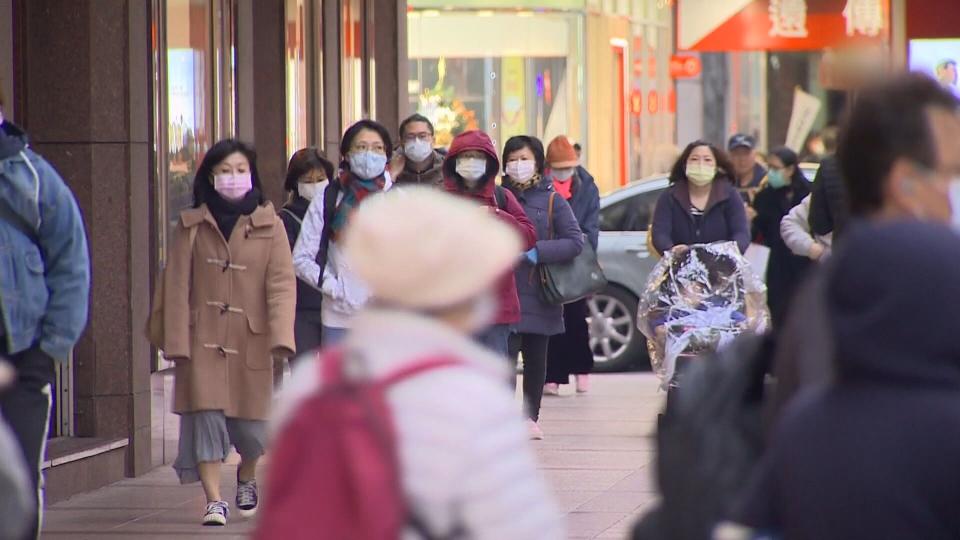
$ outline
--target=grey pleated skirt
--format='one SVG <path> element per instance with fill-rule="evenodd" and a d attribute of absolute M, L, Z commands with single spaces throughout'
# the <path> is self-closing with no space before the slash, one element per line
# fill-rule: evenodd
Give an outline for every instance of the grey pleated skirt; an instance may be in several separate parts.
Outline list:
<path fill-rule="evenodd" d="M 244 460 L 254 459 L 264 454 L 267 428 L 266 421 L 228 418 L 219 409 L 180 414 L 180 430 L 177 457 L 173 464 L 182 485 L 200 481 L 198 463 L 226 460 L 232 445 Z"/>

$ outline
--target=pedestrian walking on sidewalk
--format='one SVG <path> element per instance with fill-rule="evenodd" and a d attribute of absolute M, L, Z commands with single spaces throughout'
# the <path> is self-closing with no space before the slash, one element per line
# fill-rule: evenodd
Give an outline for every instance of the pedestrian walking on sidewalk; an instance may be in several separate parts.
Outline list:
<path fill-rule="evenodd" d="M 768 302 L 775 330 L 783 326 L 792 298 L 810 266 L 810 259 L 792 253 L 781 235 L 781 222 L 791 209 L 799 205 L 810 193 L 808 183 L 799 167 L 798 155 L 786 146 L 772 150 L 769 156 L 768 184 L 755 196 L 754 205 L 756 216 L 751 224 L 754 240 L 770 248 L 770 256 L 766 274 L 768 290 Z"/>
<path fill-rule="evenodd" d="M 828 269 L 826 280 L 826 317 L 836 341 L 836 379 L 833 384 L 801 393 L 789 406 L 773 435 L 772 443 L 744 498 L 743 524 L 785 540 L 881 539 L 914 540 L 955 539 L 960 529 L 960 470 L 955 466 L 960 446 L 960 347 L 956 337 L 960 329 L 955 307 L 960 303 L 960 286 L 955 269 L 960 266 L 960 240 L 946 225 L 913 221 L 850 226 Z"/>
<path fill-rule="evenodd" d="M 317 197 L 312 201 L 304 218 L 300 234 L 293 251 L 294 266 L 298 277 L 322 292 L 322 344 L 332 347 L 343 339 L 351 325 L 352 319 L 368 301 L 370 296 L 367 287 L 357 278 L 350 264 L 343 256 L 340 244 L 341 237 L 350 216 L 366 198 L 391 188 L 392 180 L 386 168 L 392 152 L 390 135 L 385 127 L 373 120 L 361 120 L 347 129 L 342 138 L 340 146 L 341 161 L 339 175 L 324 192 L 323 197 Z M 384 222 L 383 227 L 392 226 Z"/>
<path fill-rule="evenodd" d="M 705 141 L 696 141 L 688 145 L 675 164 L 670 175 L 671 186 L 658 198 L 654 214 L 652 229 L 653 246 L 657 252 L 664 253 L 675 248 L 682 250 L 694 244 L 706 244 L 721 241 L 734 241 L 744 253 L 750 244 L 750 232 L 743 201 L 732 183 L 729 176 L 732 166 L 720 150 Z"/>
<path fill-rule="evenodd" d="M 3 119 L 3 96 L 0 94 L 0 246 L 0 312 L 0 354 L 16 369 L 16 379 L 8 389 L 0 391 L 0 413 L 8 422 L 29 470 L 31 486 L 35 495 L 28 511 L 31 526 L 25 538 L 35 538 L 39 534 L 41 510 L 43 502 L 41 465 L 45 454 L 56 362 L 66 362 L 87 323 L 90 283 L 89 257 L 83 220 L 73 195 L 55 169 L 29 147 L 26 133 L 17 126 Z"/>
<path fill-rule="evenodd" d="M 539 415 L 546 377 L 549 337 L 564 333 L 563 306 L 548 303 L 543 298 L 537 265 L 570 262 L 583 250 L 584 239 L 576 218 L 566 199 L 555 191 L 552 178 L 545 176 L 545 159 L 543 145 L 536 137 L 516 136 L 508 140 L 503 151 L 504 173 L 503 184 L 519 201 L 528 217 L 535 225 L 538 239 L 535 246 L 526 252 L 515 272 L 521 311 L 521 317 L 510 339 L 510 357 L 516 359 L 523 352 L 523 393 L 530 421 L 529 426 L 532 439 L 543 439 L 543 434 L 538 425 Z"/>
<path fill-rule="evenodd" d="M 285 189 L 289 194 L 289 198 L 279 214 L 287 233 L 291 250 L 293 250 L 300 233 L 310 203 L 315 199 L 321 199 L 334 176 L 334 167 L 316 147 L 300 149 L 291 157 L 285 182 Z M 322 295 L 318 289 L 301 279 L 297 279 L 297 305 L 294 331 L 295 335 L 296 350 L 303 354 L 320 348 L 322 329 Z"/>
<path fill-rule="evenodd" d="M 255 468 L 265 449 L 266 424 L 272 400 L 274 359 L 290 358 L 295 352 L 294 325 L 296 298 L 296 283 L 287 235 L 273 205 L 263 198 L 254 149 L 240 141 L 229 139 L 218 142 L 206 153 L 194 180 L 194 207 L 181 212 L 170 249 L 163 284 L 163 353 L 175 363 L 174 412 L 180 415 L 179 453 L 173 465 L 183 484 L 201 481 L 208 503 L 203 525 L 226 525 L 229 505 L 221 495 L 220 466 L 233 445 L 242 458 L 237 475 L 236 506 L 243 517 L 254 515 L 259 504 Z"/>
<path fill-rule="evenodd" d="M 550 395 L 559 395 L 559 385 L 569 384 L 570 374 L 575 375 L 577 392 L 584 393 L 589 390 L 589 374 L 593 371 L 594 357 L 591 347 L 587 319 L 589 315 L 588 300 L 584 299 L 563 306 L 565 332 L 551 336 L 548 349 L 547 372 L 544 393 Z M 592 176 L 579 166 L 579 157 L 567 137 L 562 135 L 555 138 L 548 147 L 546 157 L 548 167 L 547 176 L 552 182 L 556 192 L 567 200 L 585 237 L 595 251 L 598 247 L 599 227 L 599 191 Z"/>
<path fill-rule="evenodd" d="M 396 184 L 401 185 L 420 185 L 438 187 L 443 187 L 443 165 L 444 155 L 434 147 L 434 127 L 429 119 L 419 114 L 414 114 L 406 119 L 400 124 L 401 150 L 395 158 L 400 171 L 396 177 Z"/>
<path fill-rule="evenodd" d="M 496 184 L 496 178 L 500 171 L 500 162 L 490 136 L 481 131 L 467 131 L 457 136 L 452 143 L 444 164 L 444 185 L 446 191 L 469 199 L 484 206 L 519 232 L 524 240 L 524 251 L 535 247 L 537 239 L 537 230 L 512 192 Z M 477 340 L 502 356 L 507 358 L 509 351 L 508 344 L 512 326 L 520 322 L 520 303 L 513 271 L 504 273 L 498 285 L 498 312 L 489 328 L 478 330 Z"/>
<path fill-rule="evenodd" d="M 857 222 L 911 219 L 960 224 L 960 183 L 956 181 L 960 168 L 960 103 L 954 95 L 923 74 L 905 74 L 863 90 L 858 96 L 842 129 L 836 164 L 840 169 L 834 178 L 843 182 L 844 196 L 835 200 L 843 208 L 834 207 L 834 224 L 844 223 L 844 236 Z M 792 310 L 778 339 L 775 365 L 776 387 L 767 414 L 773 422 L 781 415 L 785 407 L 802 388 L 827 384 L 834 374 L 832 334 L 826 324 L 823 273 L 816 268 L 796 296 Z M 834 240 L 836 250 L 844 241 L 840 228 L 834 228 Z M 816 203 L 815 193 L 811 200 L 811 214 Z M 813 234 L 820 234 L 814 225 Z"/>
<path fill-rule="evenodd" d="M 368 284 L 374 299 L 356 316 L 349 334 L 336 352 L 324 353 L 317 361 L 300 361 L 278 404 L 275 418 L 278 437 L 269 470 L 270 488 L 256 539 L 372 538 L 371 529 L 382 531 L 376 538 L 464 538 L 498 540 L 557 540 L 565 537 L 563 521 L 552 495 L 540 474 L 512 393 L 502 382 L 509 372 L 504 360 L 471 337 L 496 318 L 501 276 L 512 271 L 523 245 L 517 227 L 464 199 L 422 186 L 395 190 L 366 202 L 355 212 L 341 246 L 358 276 Z M 363 414 L 345 426 L 334 410 L 351 411 L 350 396 L 366 396 Z M 377 434 L 375 446 L 364 445 L 365 434 Z M 273 484 L 275 478 L 284 478 L 283 485 Z M 337 376 L 329 366 L 339 365 Z"/>

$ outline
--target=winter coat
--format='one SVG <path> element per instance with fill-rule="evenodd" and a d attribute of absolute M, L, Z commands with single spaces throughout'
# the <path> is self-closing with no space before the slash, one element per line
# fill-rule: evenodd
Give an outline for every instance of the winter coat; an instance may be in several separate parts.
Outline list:
<path fill-rule="evenodd" d="M 273 357 L 290 357 L 295 351 L 293 330 L 296 300 L 296 283 L 287 236 L 272 204 L 267 202 L 249 215 L 240 216 L 228 242 L 222 235 L 207 205 L 183 211 L 174 234 L 165 274 L 164 293 L 164 354 L 176 362 L 174 412 L 180 413 L 221 409 L 227 417 L 260 420 L 267 419 L 271 403 L 273 383 Z M 192 254 L 190 250 L 190 231 L 197 228 Z"/>
<path fill-rule="evenodd" d="M 344 344 L 347 358 L 363 359 L 362 373 L 377 379 L 429 358 L 450 358 L 464 365 L 431 370 L 390 387 L 385 394 L 396 430 L 401 481 L 406 500 L 435 538 L 463 537 L 481 540 L 557 540 L 566 538 L 563 521 L 553 494 L 539 473 L 522 416 L 514 403 L 512 389 L 502 383 L 508 375 L 506 361 L 440 322 L 408 312 L 377 309 L 359 314 Z M 314 361 L 301 361 L 276 406 L 274 428 L 281 427 L 303 401 L 324 385 Z M 451 534 L 459 526 L 464 534 Z"/>
<path fill-rule="evenodd" d="M 670 186 L 658 199 L 655 209 L 653 221 L 653 243 L 656 250 L 661 253 L 665 253 L 677 245 L 690 245 L 711 243 L 721 241 L 735 241 L 743 253 L 750 245 L 750 233 L 744 205 L 735 188 L 725 179 L 721 177 L 713 182 L 710 197 L 699 224 L 692 214 L 688 183 L 684 181 L 679 181 Z"/>
<path fill-rule="evenodd" d="M 324 196 L 318 196 L 311 202 L 304 219 L 300 234 L 293 251 L 293 261 L 297 277 L 301 280 L 320 290 L 323 297 L 321 309 L 321 316 L 324 326 L 335 328 L 349 328 L 353 317 L 370 300 L 370 290 L 355 274 L 352 268 L 345 258 L 339 244 L 333 239 L 329 240 L 326 266 L 322 274 L 316 259 L 318 254 L 324 226 Z M 392 183 L 389 174 L 385 174 L 386 181 L 384 190 L 390 189 Z M 342 189 L 337 196 L 337 206 L 343 199 Z M 325 192 L 326 183 L 318 193 Z"/>
<path fill-rule="evenodd" d="M 495 173 L 481 181 L 478 188 L 472 191 L 467 189 L 463 181 L 455 171 L 457 155 L 470 150 L 480 150 L 496 162 L 496 170 L 499 170 L 499 160 L 491 139 L 485 133 L 478 131 L 469 131 L 455 137 L 444 164 L 444 187 L 448 192 L 474 200 L 483 205 L 491 208 L 498 216 L 517 230 L 523 240 L 525 251 L 537 245 L 537 229 L 527 216 L 523 208 L 510 190 L 504 189 L 505 209 L 500 208 L 496 199 Z M 509 271 L 497 283 L 497 292 L 499 308 L 494 324 L 514 324 L 520 321 L 520 304 L 513 270 Z"/>
<path fill-rule="evenodd" d="M 527 216 L 535 223 L 538 240 L 536 244 L 538 263 L 562 263 L 572 261 L 582 250 L 584 241 L 582 233 L 572 210 L 566 200 L 554 191 L 552 180 L 545 179 L 524 191 L 517 189 L 508 179 L 504 185 L 518 198 Z M 521 310 L 521 319 L 516 328 L 518 332 L 549 336 L 564 333 L 563 306 L 550 304 L 542 300 L 538 269 L 524 257 L 516 268 L 515 275 Z M 554 200 L 553 225 L 554 239 L 550 238 L 550 224 L 548 220 L 548 207 L 551 196 Z"/>
<path fill-rule="evenodd" d="M 872 539 L 923 540 L 956 539 L 960 529 L 960 469 L 956 465 L 960 449 L 960 343 L 956 339 L 960 326 L 955 307 L 960 303 L 960 283 L 954 277 L 960 262 L 960 247 L 955 232 L 941 225 L 917 222 L 896 222 L 848 229 L 845 240 L 828 263 L 826 293 L 827 316 L 835 336 L 837 379 L 832 385 L 805 392 L 791 404 L 779 424 L 770 447 L 747 494 L 741 522 L 779 534 L 786 540 L 868 538 Z"/>
<path fill-rule="evenodd" d="M 582 232 L 589 240 L 595 251 L 598 247 L 599 229 L 599 209 L 600 195 L 594 179 L 584 168 L 578 167 L 573 178 L 572 195 L 568 202 L 573 211 Z"/>
<path fill-rule="evenodd" d="M 279 215 L 285 227 L 290 247 L 292 251 L 300 234 L 304 218 L 311 202 L 297 194 L 294 199 L 284 206 Z M 322 295 L 319 290 L 298 277 L 297 284 L 297 311 L 308 311 L 315 312 L 321 310 L 322 302 Z M 326 181 L 318 185 L 318 196 L 321 196 L 329 182 Z"/>
<path fill-rule="evenodd" d="M 847 190 L 836 156 L 829 156 L 822 161 L 814 181 L 812 190 L 810 214 L 810 225 L 813 232 L 818 235 L 823 235 L 834 233 L 834 238 L 838 238 L 842 234 L 850 215 Z"/>
<path fill-rule="evenodd" d="M 425 185 L 437 187 L 442 187 L 443 183 L 443 168 L 444 156 L 439 152 L 434 150 L 432 154 L 432 164 L 427 170 L 418 172 L 413 168 L 414 164 L 407 158 L 404 168 L 397 176 L 396 183 L 399 185 Z"/>
<path fill-rule="evenodd" d="M 777 189 L 768 186 L 759 192 L 754 201 L 755 216 L 752 226 L 755 240 L 770 248 L 770 255 L 767 270 L 768 302 L 775 327 L 782 325 L 794 293 L 812 262 L 808 257 L 795 255 L 787 246 L 781 236 L 780 227 L 783 218 L 809 194 L 809 189 L 805 180 L 795 179 L 790 186 Z"/>
<path fill-rule="evenodd" d="M 54 168 L 28 147 L 26 134 L 11 122 L 4 122 L 0 127 L 0 218 L 0 303 L 3 315 L 1 325 L 9 354 L 17 354 L 37 346 L 42 353 L 59 361 L 66 361 L 87 323 L 90 286 L 90 268 L 86 235 L 82 217 L 73 195 Z"/>
<path fill-rule="evenodd" d="M 795 255 L 808 257 L 814 244 L 820 244 L 825 248 L 824 255 L 818 260 L 823 261 L 828 257 L 832 243 L 832 233 L 824 236 L 815 235 L 811 232 L 809 224 L 809 213 L 811 196 L 807 195 L 800 204 L 791 209 L 781 222 L 780 227 L 780 234 L 785 244 Z"/>

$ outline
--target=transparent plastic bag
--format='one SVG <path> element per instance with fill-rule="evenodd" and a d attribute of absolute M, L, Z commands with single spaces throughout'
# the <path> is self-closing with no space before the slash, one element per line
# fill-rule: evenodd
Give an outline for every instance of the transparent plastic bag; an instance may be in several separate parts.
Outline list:
<path fill-rule="evenodd" d="M 716 351 L 744 332 L 763 333 L 769 325 L 770 317 L 766 301 L 766 286 L 733 241 L 692 246 L 672 250 L 664 255 L 651 273 L 639 303 L 637 322 L 639 330 L 646 336 L 652 367 L 662 380 L 662 388 L 675 385 L 674 376 L 679 358 L 691 358 Z"/>

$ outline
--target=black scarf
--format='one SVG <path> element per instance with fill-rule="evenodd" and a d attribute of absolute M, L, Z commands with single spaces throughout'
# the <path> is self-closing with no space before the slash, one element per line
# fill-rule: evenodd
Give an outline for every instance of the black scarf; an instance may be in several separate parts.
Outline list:
<path fill-rule="evenodd" d="M 235 202 L 228 201 L 214 191 L 208 199 L 207 204 L 225 240 L 229 243 L 231 235 L 236 224 L 241 216 L 252 214 L 259 206 L 261 198 L 260 190 L 254 188 L 241 199 Z"/>

